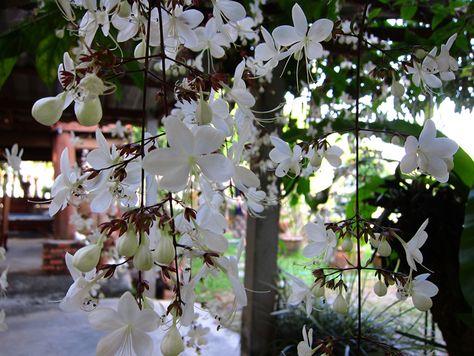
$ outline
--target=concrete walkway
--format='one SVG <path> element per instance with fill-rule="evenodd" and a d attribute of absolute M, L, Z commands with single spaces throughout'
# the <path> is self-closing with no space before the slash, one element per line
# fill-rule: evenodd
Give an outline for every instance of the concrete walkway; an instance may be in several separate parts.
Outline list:
<path fill-rule="evenodd" d="M 57 302 L 64 296 L 72 281 L 70 275 L 48 275 L 41 272 L 41 256 L 43 239 L 34 239 L 12 238 L 10 242 L 6 261 L 0 264 L 0 272 L 9 265 L 9 273 L 8 278 L 10 285 L 7 291 L 6 298 L 0 298 L 0 308 L 5 310 L 8 328 L 7 332 L 0 332 L 0 356 L 94 356 L 96 346 L 103 333 L 92 328 L 88 322 L 86 312 L 70 313 L 65 313 L 59 310 Z M 202 347 L 201 355 L 221 356 L 224 351 L 227 356 L 235 356 L 240 355 L 240 337 L 238 333 L 223 329 L 216 331 L 217 324 L 213 318 L 195 308 L 202 316 L 200 324 L 211 329 L 208 335 L 208 345 Z M 124 276 L 122 283 L 117 280 L 103 286 L 106 296 L 118 296 L 129 288 L 127 280 Z M 161 355 L 159 348 L 164 331 L 157 331 L 150 334 L 154 341 L 154 355 Z M 116 308 L 118 298 L 100 300 L 100 306 Z M 196 355 L 194 350 L 189 348 L 181 355 L 185 356 Z M 184 337 L 187 333 L 187 328 L 182 327 L 180 331 Z"/>
<path fill-rule="evenodd" d="M 70 313 L 64 313 L 56 309 L 22 315 L 16 315 L 6 319 L 9 328 L 6 332 L 0 333 L 0 356 L 91 356 L 95 354 L 96 345 L 103 333 L 92 328 L 88 322 L 86 312 Z M 222 329 L 216 332 L 216 325 L 212 317 L 203 317 L 201 324 L 205 326 L 209 326 L 211 330 L 207 338 L 209 343 L 201 349 L 201 355 L 220 356 L 224 352 L 226 356 L 235 356 L 240 355 L 240 338 L 237 333 Z M 150 334 L 154 341 L 154 355 L 161 355 L 159 347 L 164 333 L 161 331 Z M 107 299 L 100 302 L 104 306 L 115 307 L 118 299 Z M 195 350 L 187 348 L 181 355 L 196 355 Z M 182 335 L 186 335 L 187 328 L 182 327 L 180 331 Z"/>

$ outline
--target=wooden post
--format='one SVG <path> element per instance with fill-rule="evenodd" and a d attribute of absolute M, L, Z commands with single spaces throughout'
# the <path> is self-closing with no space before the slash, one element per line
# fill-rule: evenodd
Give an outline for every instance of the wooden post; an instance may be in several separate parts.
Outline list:
<path fill-rule="evenodd" d="M 245 356 L 257 356 L 278 354 L 272 348 L 275 331 L 273 317 L 269 314 L 274 310 L 275 298 L 275 288 L 277 280 L 277 265 L 279 222 L 279 214 L 280 208 L 279 204 L 266 208 L 261 215 L 265 218 L 254 218 L 249 216 L 247 220 L 245 273 L 245 286 L 248 291 L 248 305 L 244 308 L 242 316 L 241 343 L 241 354 Z M 284 81 L 276 74 L 272 83 L 267 85 L 257 102 L 256 110 L 265 111 L 276 107 L 282 102 L 285 91 Z M 262 187 L 267 187 L 269 180 L 269 176 L 275 172 L 261 172 L 260 168 L 263 162 L 269 159 L 269 153 L 273 146 L 261 145 L 258 156 L 252 159 L 251 169 L 259 175 Z M 268 135 L 276 130 L 277 126 L 273 123 L 261 127 L 261 135 Z M 279 114 L 277 112 L 272 114 L 255 114 L 261 118 L 270 118 Z"/>
<path fill-rule="evenodd" d="M 56 134 L 53 138 L 52 159 L 54 170 L 54 177 L 56 178 L 60 173 L 60 158 L 62 153 L 65 148 L 68 148 L 69 160 L 71 165 L 76 162 L 75 148 L 70 141 L 70 133 L 62 130 L 61 126 L 57 125 L 54 129 Z M 54 239 L 74 239 L 75 233 L 74 225 L 68 223 L 73 212 L 73 208 L 69 206 L 55 215 L 53 228 L 54 234 Z"/>

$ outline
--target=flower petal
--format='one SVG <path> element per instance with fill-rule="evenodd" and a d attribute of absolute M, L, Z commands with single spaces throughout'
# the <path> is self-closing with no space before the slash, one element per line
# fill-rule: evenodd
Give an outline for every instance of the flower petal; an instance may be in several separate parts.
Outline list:
<path fill-rule="evenodd" d="M 276 44 L 283 46 L 289 46 L 301 40 L 300 36 L 297 33 L 294 27 L 286 25 L 276 27 L 272 33 L 272 35 L 274 39 Z"/>
<path fill-rule="evenodd" d="M 224 135 L 221 131 L 208 126 L 202 126 L 197 128 L 195 132 L 195 143 L 194 154 L 198 155 L 211 153 L 220 149 L 225 139 Z"/>
<path fill-rule="evenodd" d="M 308 32 L 308 37 L 313 41 L 317 42 L 321 42 L 323 41 L 331 35 L 333 28 L 334 24 L 332 20 L 326 19 L 319 19 L 312 24 Z"/>
<path fill-rule="evenodd" d="M 230 179 L 234 174 L 234 166 L 230 160 L 226 157 L 220 154 L 211 154 L 198 158 L 197 163 L 201 169 L 202 173 L 210 180 L 216 182 L 224 182 Z"/>
<path fill-rule="evenodd" d="M 292 16 L 294 27 L 296 32 L 300 37 L 304 37 L 306 35 L 308 28 L 308 23 L 305 15 L 301 7 L 297 3 L 293 6 L 292 11 Z"/>
<path fill-rule="evenodd" d="M 125 325 L 119 317 L 117 312 L 110 308 L 98 308 L 89 313 L 88 319 L 91 325 L 95 328 L 100 330 L 107 331 L 111 332 L 119 329 Z"/>

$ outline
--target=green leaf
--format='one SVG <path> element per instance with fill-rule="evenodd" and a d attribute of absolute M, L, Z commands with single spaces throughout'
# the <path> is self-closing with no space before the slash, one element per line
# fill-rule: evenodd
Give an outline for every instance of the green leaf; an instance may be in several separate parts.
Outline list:
<path fill-rule="evenodd" d="M 381 192 L 381 185 L 386 180 L 378 176 L 373 176 L 369 178 L 366 184 L 365 184 L 359 188 L 359 201 L 361 202 L 360 207 L 360 214 L 365 218 L 370 218 L 372 214 L 377 208 L 364 202 L 364 200 L 368 198 L 373 196 L 374 192 Z M 346 207 L 346 215 L 348 218 L 355 216 L 355 193 L 349 202 Z"/>
<path fill-rule="evenodd" d="M 65 40 L 58 40 L 54 33 L 46 37 L 39 44 L 36 53 L 36 68 L 39 76 L 48 86 L 52 86 L 55 82 L 57 78 L 57 68 L 62 61 L 63 55 L 69 48 L 69 41 Z"/>
<path fill-rule="evenodd" d="M 438 13 L 434 15 L 432 20 L 431 27 L 434 29 L 445 19 L 448 14 L 449 13 L 445 12 L 443 13 Z"/>
<path fill-rule="evenodd" d="M 474 186 L 470 191 L 466 207 L 464 223 L 464 229 L 462 234 L 459 253 L 460 271 L 460 277 L 461 287 L 465 298 L 471 307 L 474 307 L 474 278 L 471 277 L 474 275 Z"/>
<path fill-rule="evenodd" d="M 5 82 L 8 78 L 17 60 L 17 57 L 10 57 L 12 58 L 7 58 L 0 60 L 0 88 L 2 87 Z"/>
<path fill-rule="evenodd" d="M 401 17 L 405 20 L 409 20 L 414 16 L 416 12 L 418 7 L 417 4 L 413 4 L 409 2 L 405 2 L 401 7 L 401 11 L 400 13 Z"/>
<path fill-rule="evenodd" d="M 374 8 L 369 12 L 367 21 L 369 22 L 374 19 L 381 13 L 382 9 L 380 8 Z"/>

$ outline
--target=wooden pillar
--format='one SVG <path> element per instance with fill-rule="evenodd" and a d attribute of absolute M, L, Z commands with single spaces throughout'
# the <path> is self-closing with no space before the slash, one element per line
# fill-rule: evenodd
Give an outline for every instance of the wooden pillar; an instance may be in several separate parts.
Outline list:
<path fill-rule="evenodd" d="M 65 148 L 68 148 L 70 165 L 73 165 L 76 161 L 75 147 L 70 143 L 70 133 L 66 131 L 63 131 L 60 125 L 54 127 L 55 133 L 53 138 L 52 153 L 52 159 L 54 170 L 54 176 L 55 178 L 61 173 L 60 168 L 60 158 L 62 153 Z M 74 239 L 75 231 L 74 225 L 69 223 L 73 211 L 72 207 L 68 206 L 62 211 L 57 213 L 54 218 L 53 230 L 55 239 Z"/>
<path fill-rule="evenodd" d="M 245 273 L 245 286 L 248 291 L 248 305 L 244 308 L 242 316 L 241 343 L 241 354 L 245 356 L 258 356 L 279 354 L 272 349 L 275 331 L 273 317 L 269 314 L 274 310 L 275 298 L 274 288 L 277 281 L 277 265 L 279 222 L 280 205 L 267 207 L 262 214 L 263 218 L 254 218 L 249 216 L 247 220 Z M 284 81 L 276 74 L 272 83 L 267 85 L 257 101 L 256 110 L 265 111 L 278 106 L 283 100 L 285 92 Z M 259 175 L 262 187 L 266 187 L 274 174 L 273 170 L 261 173 L 260 168 L 263 162 L 269 159 L 269 153 L 273 146 L 262 145 L 256 158 L 252 158 L 251 169 Z M 273 132 L 277 127 L 274 123 L 261 126 L 261 135 L 267 135 Z M 279 113 L 263 115 L 263 118 L 271 118 Z M 255 114 L 261 118 L 261 114 Z M 274 73 L 279 73 L 277 69 Z"/>

